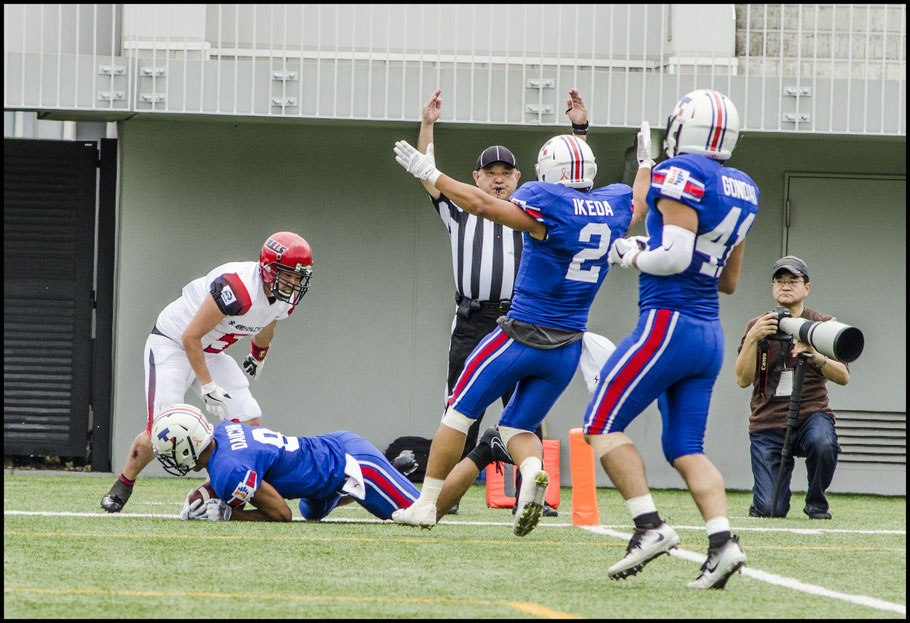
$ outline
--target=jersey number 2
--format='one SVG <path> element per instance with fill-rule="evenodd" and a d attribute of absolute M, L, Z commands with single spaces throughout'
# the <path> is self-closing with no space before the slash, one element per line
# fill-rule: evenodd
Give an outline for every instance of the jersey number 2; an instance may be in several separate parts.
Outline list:
<path fill-rule="evenodd" d="M 590 242 L 593 236 L 599 236 L 599 246 L 595 248 L 584 248 L 574 256 L 566 274 L 566 279 L 591 283 L 596 283 L 599 276 L 600 266 L 593 265 L 586 269 L 582 269 L 582 264 L 586 261 L 600 260 L 609 250 L 611 235 L 611 231 L 608 225 L 603 223 L 590 223 L 580 230 L 579 237 L 579 242 Z"/>

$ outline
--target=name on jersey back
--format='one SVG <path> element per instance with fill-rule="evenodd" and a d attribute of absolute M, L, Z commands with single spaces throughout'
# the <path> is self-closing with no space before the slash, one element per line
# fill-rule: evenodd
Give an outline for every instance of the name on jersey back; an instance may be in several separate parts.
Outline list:
<path fill-rule="evenodd" d="M 225 430 L 228 436 L 232 450 L 236 450 L 243 449 L 248 447 L 246 442 L 244 433 L 241 425 L 237 424 L 230 424 L 225 426 Z"/>
<path fill-rule="evenodd" d="M 573 197 L 574 211 L 574 215 L 595 216 L 613 216 L 614 214 L 611 207 L 608 202 L 604 201 L 579 199 Z"/>
<path fill-rule="evenodd" d="M 725 176 L 721 176 L 722 182 L 722 188 L 725 195 L 733 198 L 745 200 L 756 206 L 758 202 L 755 187 L 747 182 Z"/>

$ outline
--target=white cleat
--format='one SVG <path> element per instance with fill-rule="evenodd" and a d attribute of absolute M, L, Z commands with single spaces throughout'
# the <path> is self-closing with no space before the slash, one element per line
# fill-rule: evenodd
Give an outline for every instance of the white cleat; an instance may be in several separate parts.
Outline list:
<path fill-rule="evenodd" d="M 391 517 L 393 521 L 400 524 L 430 529 L 436 525 L 436 516 L 437 514 L 435 505 L 423 503 L 419 500 L 407 508 L 394 511 Z"/>
<path fill-rule="evenodd" d="M 521 537 L 525 536 L 533 530 L 539 522 L 542 514 L 544 499 L 549 482 L 548 474 L 541 470 L 535 475 L 533 489 L 530 499 L 524 498 L 519 498 L 517 510 L 515 517 L 513 531 L 515 535 Z M 523 485 L 522 490 L 526 490 Z"/>
<path fill-rule="evenodd" d="M 611 579 L 617 580 L 636 574 L 650 561 L 663 554 L 669 554 L 669 550 L 678 546 L 680 539 L 673 529 L 665 522 L 653 529 L 641 530 L 636 529 L 629 543 L 626 556 L 607 570 Z"/>
<path fill-rule="evenodd" d="M 727 581 L 733 573 L 740 571 L 746 560 L 746 556 L 739 543 L 739 537 L 735 534 L 722 546 L 716 549 L 709 549 L 707 558 L 701 569 L 701 573 L 696 580 L 687 584 L 688 589 L 723 589 Z"/>

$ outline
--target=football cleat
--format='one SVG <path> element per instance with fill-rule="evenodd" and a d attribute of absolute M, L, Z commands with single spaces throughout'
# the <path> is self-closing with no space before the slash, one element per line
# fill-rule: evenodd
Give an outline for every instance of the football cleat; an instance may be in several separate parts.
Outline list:
<path fill-rule="evenodd" d="M 394 522 L 400 524 L 430 529 L 436 524 L 436 509 L 435 505 L 429 504 L 418 499 L 414 504 L 407 508 L 397 510 L 393 512 L 391 517 Z"/>
<path fill-rule="evenodd" d="M 508 450 L 501 437 L 497 425 L 487 429 L 477 443 L 478 446 L 485 444 L 490 447 L 493 461 L 497 462 L 501 462 L 509 464 L 514 464 L 513 460 Z"/>
<path fill-rule="evenodd" d="M 628 545 L 626 556 L 607 570 L 611 579 L 617 580 L 636 574 L 650 561 L 663 554 L 669 554 L 669 550 L 676 548 L 680 541 L 679 537 L 672 528 L 664 522 L 654 529 L 636 529 Z"/>
<path fill-rule="evenodd" d="M 128 500 L 132 492 L 133 488 L 125 484 L 118 478 L 108 493 L 101 499 L 101 505 L 107 512 L 112 513 L 120 512 Z"/>
<path fill-rule="evenodd" d="M 535 475 L 533 489 L 529 499 L 519 496 L 518 507 L 514 521 L 513 530 L 515 535 L 521 537 L 525 536 L 533 530 L 539 522 L 543 509 L 544 498 L 549 482 L 548 474 L 541 470 Z M 522 491 L 526 490 L 523 485 Z"/>
<path fill-rule="evenodd" d="M 739 543 L 738 535 L 733 535 L 724 545 L 718 548 L 709 549 L 707 557 L 701 568 L 701 573 L 696 580 L 687 584 L 688 589 L 723 589 L 730 576 L 736 572 L 740 572 L 746 560 L 746 556 Z"/>

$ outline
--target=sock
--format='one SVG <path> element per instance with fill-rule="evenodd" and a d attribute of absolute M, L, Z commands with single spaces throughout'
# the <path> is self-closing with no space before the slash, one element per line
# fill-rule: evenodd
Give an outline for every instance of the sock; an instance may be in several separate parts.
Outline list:
<path fill-rule="evenodd" d="M 626 500 L 626 504 L 629 511 L 632 516 L 636 529 L 643 530 L 657 528 L 662 522 L 657 511 L 656 506 L 650 493 Z"/>
<path fill-rule="evenodd" d="M 708 534 L 709 542 L 709 548 L 713 549 L 723 546 L 731 537 L 729 521 L 727 517 L 720 516 L 711 519 L 706 522 L 706 530 Z"/>
<path fill-rule="evenodd" d="M 134 480 L 130 480 L 128 479 L 121 473 L 119 477 L 120 482 L 129 487 L 133 487 L 135 483 L 135 478 Z"/>
<path fill-rule="evenodd" d="M 481 471 L 488 465 L 493 462 L 493 457 L 492 450 L 488 444 L 478 444 L 467 456 L 477 467 Z"/>
<path fill-rule="evenodd" d="M 532 456 L 523 460 L 519 468 L 522 476 L 521 490 L 519 493 L 519 499 L 526 499 L 532 497 L 533 490 L 535 486 L 535 477 L 538 472 L 542 470 L 542 462 L 540 458 Z"/>
<path fill-rule="evenodd" d="M 426 476 L 424 480 L 420 495 L 416 503 L 421 501 L 435 506 L 443 486 L 444 480 Z"/>

